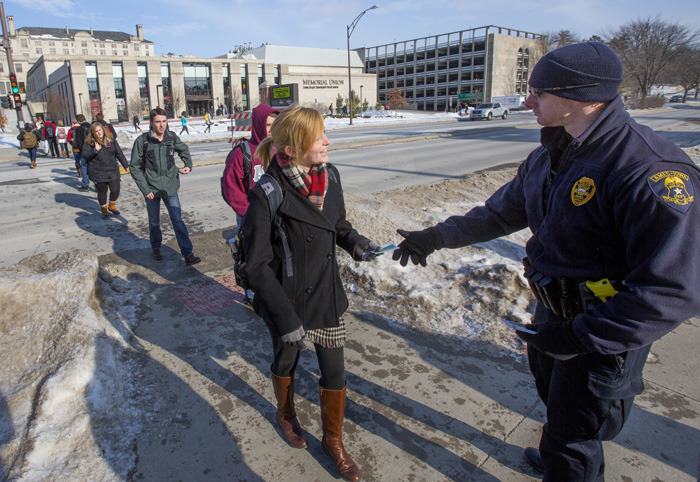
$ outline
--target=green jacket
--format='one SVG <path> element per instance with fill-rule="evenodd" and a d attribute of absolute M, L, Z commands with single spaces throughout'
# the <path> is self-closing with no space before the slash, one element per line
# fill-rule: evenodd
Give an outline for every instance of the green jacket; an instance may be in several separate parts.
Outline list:
<path fill-rule="evenodd" d="M 175 152 L 186 166 L 192 169 L 192 162 L 188 146 L 180 140 L 178 136 L 167 129 L 161 142 L 151 135 L 150 131 L 138 137 L 132 148 L 130 170 L 131 175 L 144 196 L 151 192 L 157 197 L 166 198 L 176 193 L 180 187 L 179 170 L 175 163 Z M 146 153 L 144 156 L 144 139 L 147 139 Z"/>

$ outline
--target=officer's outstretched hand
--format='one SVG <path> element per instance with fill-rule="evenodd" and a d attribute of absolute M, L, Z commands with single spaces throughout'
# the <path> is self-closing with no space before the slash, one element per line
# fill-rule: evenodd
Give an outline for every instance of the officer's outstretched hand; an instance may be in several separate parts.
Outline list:
<path fill-rule="evenodd" d="M 405 231 L 399 228 L 396 232 L 405 238 L 399 245 L 397 250 L 395 250 L 392 256 L 393 260 L 399 260 L 402 267 L 407 265 L 409 257 L 415 266 L 419 264 L 425 267 L 427 256 L 443 246 L 443 241 L 436 229 L 432 227 L 421 231 Z"/>
<path fill-rule="evenodd" d="M 515 334 L 539 351 L 553 358 L 560 360 L 567 360 L 572 358 L 587 351 L 577 338 L 572 329 L 571 322 L 567 320 L 562 322 L 554 322 L 539 324 L 530 324 L 526 325 L 527 328 L 536 332 L 536 334 L 532 334 L 517 330 Z"/>
<path fill-rule="evenodd" d="M 306 347 L 303 338 L 305 338 L 305 331 L 301 325 L 299 328 L 292 332 L 281 336 L 282 341 L 301 350 L 302 350 Z"/>

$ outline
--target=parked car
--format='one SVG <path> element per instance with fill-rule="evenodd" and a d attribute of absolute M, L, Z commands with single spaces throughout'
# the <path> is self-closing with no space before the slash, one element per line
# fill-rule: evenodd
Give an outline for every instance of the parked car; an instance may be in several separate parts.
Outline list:
<path fill-rule="evenodd" d="M 496 102 L 497 103 L 483 103 L 479 105 L 474 109 L 470 113 L 470 120 L 482 119 L 491 120 L 495 117 L 502 117 L 502 119 L 506 119 L 508 115 L 509 111 L 507 107 L 502 106 L 501 104 Z"/>
<path fill-rule="evenodd" d="M 673 95 L 670 100 L 670 102 L 675 103 L 684 101 L 683 100 L 683 95 L 677 94 L 679 95 Z"/>

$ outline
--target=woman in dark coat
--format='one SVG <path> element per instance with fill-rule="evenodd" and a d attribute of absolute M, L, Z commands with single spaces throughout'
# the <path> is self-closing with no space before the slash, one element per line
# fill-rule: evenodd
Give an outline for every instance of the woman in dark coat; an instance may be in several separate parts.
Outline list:
<path fill-rule="evenodd" d="M 86 159 L 89 179 L 95 183 L 102 214 L 104 219 L 108 219 L 110 214 L 119 215 L 120 213 L 116 208 L 116 202 L 120 193 L 120 172 L 118 162 L 127 170 L 129 166 L 128 162 L 116 140 L 114 139 L 110 130 L 105 128 L 98 122 L 93 122 L 81 153 L 82 157 Z M 108 202 L 108 190 L 109 192 L 109 206 Z"/>
<path fill-rule="evenodd" d="M 348 305 L 336 260 L 336 246 L 345 250 L 357 261 L 372 259 L 378 246 L 354 230 L 346 217 L 343 194 L 337 170 L 327 162 L 330 142 L 325 135 L 322 115 L 314 109 L 292 106 L 276 118 L 271 128 L 271 136 L 261 142 L 256 153 L 273 180 L 262 179 L 248 194 L 249 206 L 244 220 L 240 238 L 246 258 L 242 273 L 255 293 L 254 309 L 265 321 L 271 333 L 274 353 L 271 374 L 278 407 L 276 418 L 286 442 L 296 448 L 305 448 L 304 432 L 297 421 L 294 405 L 294 374 L 305 338 L 314 344 L 321 374 L 320 392 L 324 450 L 332 457 L 342 478 L 353 481 L 361 480 L 360 470 L 345 450 L 342 440 L 346 386 L 344 367 L 345 324 L 341 317 Z M 291 252 L 292 272 L 288 271 L 282 242 L 274 231 L 265 191 L 273 187 L 274 182 L 283 193 L 283 200 L 278 210 Z"/>

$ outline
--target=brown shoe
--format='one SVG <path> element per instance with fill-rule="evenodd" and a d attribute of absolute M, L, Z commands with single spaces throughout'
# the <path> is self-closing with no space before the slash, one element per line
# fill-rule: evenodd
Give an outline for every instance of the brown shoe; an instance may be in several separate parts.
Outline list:
<path fill-rule="evenodd" d="M 191 254 L 186 257 L 185 258 L 185 262 L 187 266 L 193 265 L 198 263 L 202 260 L 201 259 L 193 254 Z"/>
<path fill-rule="evenodd" d="M 303 439 L 304 432 L 297 420 L 294 404 L 294 385 L 292 377 L 279 377 L 271 372 L 271 376 L 274 390 L 277 401 L 277 409 L 276 418 L 284 439 L 291 447 L 303 449 L 307 447 L 307 442 Z"/>
<path fill-rule="evenodd" d="M 161 249 L 152 249 L 152 251 L 151 255 L 153 259 L 158 260 L 162 260 L 163 258 L 162 254 Z"/>
<path fill-rule="evenodd" d="M 322 442 L 323 450 L 332 458 L 336 465 L 340 476 L 347 481 L 357 482 L 361 480 L 361 473 L 358 467 L 346 451 L 342 441 L 342 427 L 344 419 L 344 413 L 346 390 L 346 386 L 341 390 L 328 390 L 321 387 L 320 392 L 323 437 Z"/>
<path fill-rule="evenodd" d="M 36 167 L 36 162 L 32 161 L 30 167 L 31 169 L 35 169 Z"/>

